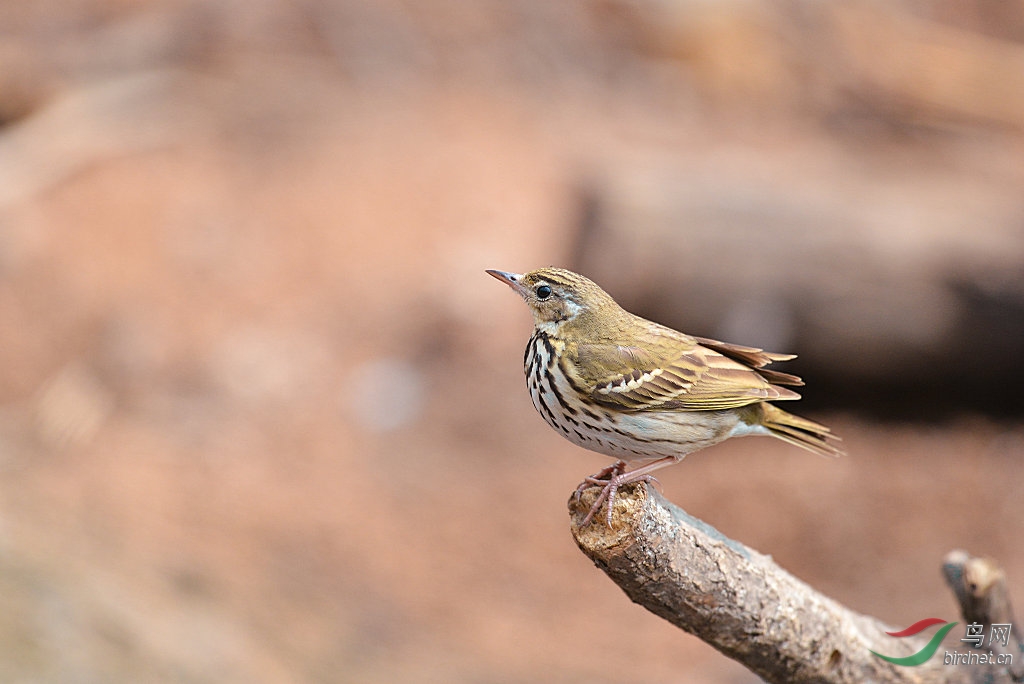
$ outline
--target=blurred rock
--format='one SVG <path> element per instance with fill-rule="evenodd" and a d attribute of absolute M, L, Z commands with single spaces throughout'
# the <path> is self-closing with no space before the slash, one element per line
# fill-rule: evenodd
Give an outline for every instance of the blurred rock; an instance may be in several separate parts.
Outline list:
<path fill-rule="evenodd" d="M 829 169 L 830 184 L 817 183 L 813 170 L 795 163 L 784 173 L 766 177 L 755 170 L 767 153 L 750 149 L 747 156 L 723 163 L 691 159 L 689 164 L 613 165 L 604 182 L 583 191 L 575 266 L 604 286 L 629 309 L 691 333 L 801 355 L 791 366 L 811 380 L 806 394 L 824 403 L 889 412 L 895 404 L 918 416 L 937 406 L 1017 414 L 1019 405 L 1006 383 L 1024 378 L 1024 237 L 1019 230 L 1024 204 L 1012 195 L 1010 182 L 973 184 L 960 168 L 937 169 L 900 180 L 886 164 L 853 154 Z"/>
<path fill-rule="evenodd" d="M 596 13 L 608 23 L 615 22 L 620 40 L 638 54 L 674 63 L 687 72 L 704 101 L 717 108 L 754 104 L 759 108 L 844 117 L 853 112 L 909 124 L 948 124 L 966 121 L 995 123 L 1019 130 L 1024 126 L 1024 45 L 1008 38 L 1006 30 L 983 33 L 960 26 L 966 17 L 980 27 L 990 28 L 993 16 L 1001 16 L 1003 27 L 1022 24 L 1024 12 L 1006 2 L 999 10 L 990 2 L 965 3 L 943 12 L 937 2 L 878 3 L 870 0 L 836 3 L 805 1 L 772 4 L 750 0 L 661 2 L 657 0 L 604 0 Z M 932 14 L 947 17 L 948 23 L 937 20 Z"/>

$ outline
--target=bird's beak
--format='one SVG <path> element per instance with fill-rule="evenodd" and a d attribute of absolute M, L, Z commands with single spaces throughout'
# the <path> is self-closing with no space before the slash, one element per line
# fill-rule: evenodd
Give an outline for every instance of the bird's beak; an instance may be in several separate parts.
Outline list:
<path fill-rule="evenodd" d="M 505 283 L 517 293 L 525 297 L 526 290 L 520 281 L 522 277 L 520 274 L 505 272 L 491 269 L 487 269 L 486 273 Z"/>

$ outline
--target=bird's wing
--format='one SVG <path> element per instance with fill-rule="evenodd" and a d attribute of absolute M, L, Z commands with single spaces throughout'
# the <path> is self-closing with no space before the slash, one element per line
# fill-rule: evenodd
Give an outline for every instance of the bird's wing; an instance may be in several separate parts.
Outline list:
<path fill-rule="evenodd" d="M 716 410 L 736 408 L 756 402 L 799 398 L 799 394 L 771 383 L 799 384 L 799 377 L 760 368 L 771 361 L 792 358 L 787 355 L 767 354 L 757 349 L 693 338 L 680 335 L 667 339 L 652 332 L 652 338 L 634 346 L 601 343 L 578 345 L 579 367 L 588 369 L 594 375 L 589 379 L 590 398 L 596 403 L 621 410 L 635 411 L 682 410 Z"/>

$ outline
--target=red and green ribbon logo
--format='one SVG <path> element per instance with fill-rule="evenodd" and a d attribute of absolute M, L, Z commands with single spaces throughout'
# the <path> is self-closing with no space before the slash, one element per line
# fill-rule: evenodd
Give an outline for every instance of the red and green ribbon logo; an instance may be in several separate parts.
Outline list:
<path fill-rule="evenodd" d="M 885 633 L 890 636 L 900 638 L 915 635 L 932 626 L 939 624 L 944 625 L 921 650 L 914 654 L 904 657 L 891 657 L 872 651 L 874 655 L 896 665 L 905 666 L 918 666 L 930 659 L 936 652 L 942 640 L 952 628 L 956 626 L 957 622 L 948 623 L 944 620 L 936 618 L 927 618 L 917 622 L 903 630 Z"/>

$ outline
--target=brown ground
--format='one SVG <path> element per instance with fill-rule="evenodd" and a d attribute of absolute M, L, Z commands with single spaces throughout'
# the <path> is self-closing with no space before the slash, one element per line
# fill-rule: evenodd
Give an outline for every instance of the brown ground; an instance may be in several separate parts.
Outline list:
<path fill-rule="evenodd" d="M 442 3 L 433 22 L 395 3 L 355 8 L 310 2 L 303 12 L 268 0 L 246 10 L 213 3 L 153 3 L 146 11 L 99 0 L 66 8 L 4 9 L 13 38 L 1 60 L 24 68 L 23 101 L 3 103 L 9 121 L 0 136 L 0 570 L 0 681 L 51 682 L 749 682 L 752 674 L 636 606 L 576 551 L 567 530 L 566 499 L 580 478 L 607 463 L 561 440 L 532 412 L 520 370 L 530 320 L 522 304 L 482 272 L 485 267 L 518 270 L 570 259 L 579 178 L 619 165 L 727 149 L 762 163 L 795 148 L 832 154 L 849 146 L 803 114 L 718 102 L 669 63 L 643 64 L 581 8 L 505 10 L 483 4 L 472 17 Z M 1018 542 L 1024 511 L 1024 427 L 970 415 L 940 425 L 877 424 L 858 417 L 855 408 L 819 417 L 843 435 L 849 457 L 829 462 L 768 440 L 736 440 L 690 458 L 661 477 L 668 498 L 854 608 L 901 626 L 931 615 L 956 620 L 956 606 L 938 574 L 941 557 L 955 547 L 1000 559 L 1018 596 L 1024 591 L 1024 551 Z M 987 154 L 1015 154 L 1017 134 L 983 126 L 971 130 Z M 930 139 L 906 142 L 908 171 Z M 908 187 L 906 203 L 928 202 Z M 503 40 L 502 21 L 519 27 Z"/>

